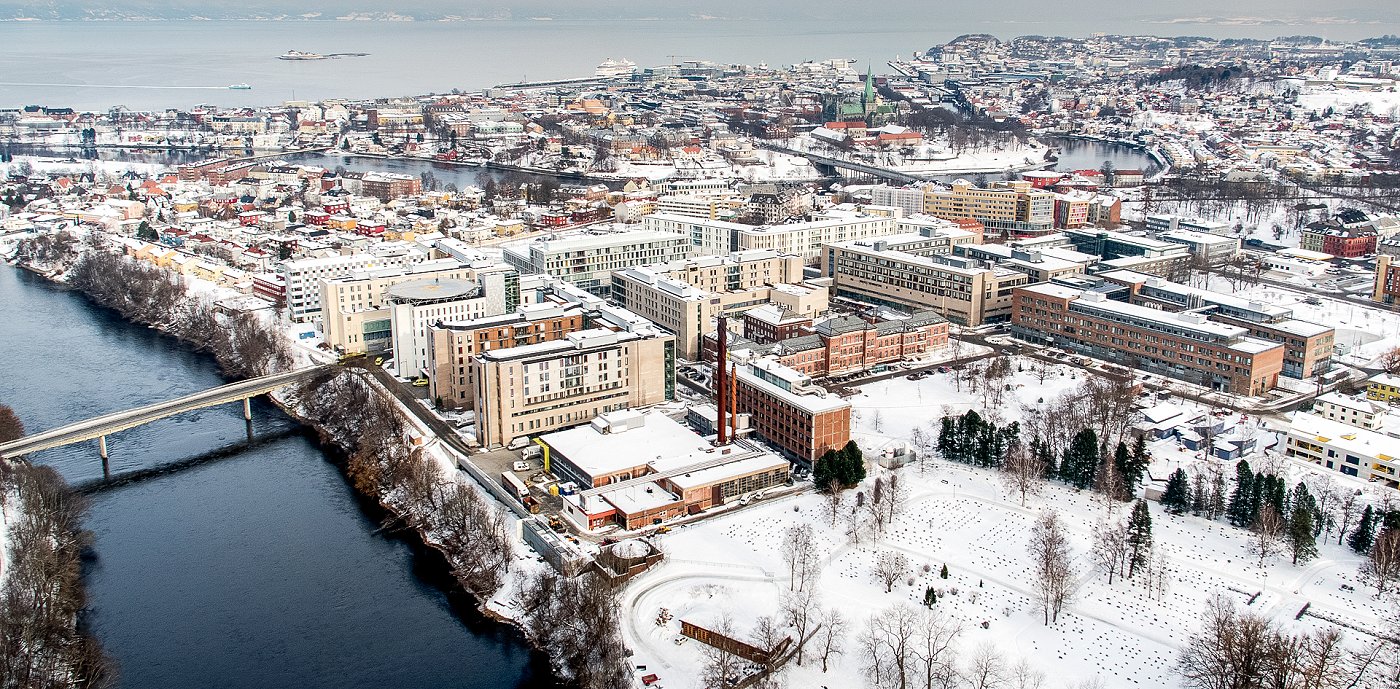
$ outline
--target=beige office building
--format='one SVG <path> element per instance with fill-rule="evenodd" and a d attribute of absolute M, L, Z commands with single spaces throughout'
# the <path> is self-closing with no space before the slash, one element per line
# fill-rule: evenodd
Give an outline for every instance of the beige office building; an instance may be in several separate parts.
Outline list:
<path fill-rule="evenodd" d="M 567 334 L 564 339 L 484 352 L 471 360 L 475 384 L 477 441 L 487 448 L 507 445 L 520 436 L 531 436 L 592 421 L 599 414 L 661 403 L 675 398 L 675 339 L 651 325 L 627 330 L 598 327 Z"/>
<path fill-rule="evenodd" d="M 766 251 L 737 252 L 730 257 L 707 257 L 620 270 L 613 273 L 612 298 L 625 308 L 675 333 L 679 356 L 693 361 L 699 358 L 704 335 L 715 331 L 717 316 L 736 316 L 752 308 L 772 303 L 785 312 L 815 318 L 829 310 L 827 289 L 806 287 L 793 284 L 802 281 L 802 260 L 795 255 Z"/>
<path fill-rule="evenodd" d="M 922 256 L 890 248 L 884 241 L 870 242 L 841 242 L 827 245 L 822 253 L 821 274 L 832 279 L 834 295 L 909 310 L 931 310 L 956 323 L 971 326 L 1010 319 L 1012 305 L 1012 290 L 1030 282 L 1028 274 L 1001 267 L 985 268 L 980 261 L 943 256 Z"/>
<path fill-rule="evenodd" d="M 484 264 L 470 265 L 451 258 L 430 260 L 414 266 L 360 271 L 346 277 L 320 280 L 321 295 L 320 300 L 325 341 L 339 351 L 352 354 L 381 352 L 392 346 L 392 315 L 389 294 L 390 288 L 401 283 L 420 281 L 472 281 L 483 287 L 500 301 L 499 312 L 512 311 L 519 302 L 518 280 L 513 270 L 503 264 Z M 494 273 L 498 278 L 486 279 Z"/>

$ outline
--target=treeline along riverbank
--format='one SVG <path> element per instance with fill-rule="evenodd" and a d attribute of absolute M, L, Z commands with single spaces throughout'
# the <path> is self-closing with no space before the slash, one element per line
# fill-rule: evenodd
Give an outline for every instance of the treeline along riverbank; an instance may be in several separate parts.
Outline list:
<path fill-rule="evenodd" d="M 278 405 L 317 432 L 322 444 L 356 492 L 382 509 L 385 524 L 396 530 L 416 533 L 420 542 L 440 555 L 453 581 L 475 598 L 481 611 L 515 624 L 536 648 L 547 649 L 554 670 L 574 684 L 587 689 L 624 686 L 630 679 L 611 587 L 603 577 L 564 578 L 532 558 L 517 558 L 517 525 L 484 493 L 462 479 L 450 462 L 421 449 L 405 416 L 391 396 L 361 370 L 347 368 L 328 372 L 278 396 Z M 131 320 L 164 330 L 215 356 L 228 376 L 260 375 L 287 368 L 292 359 L 285 339 L 268 318 L 225 315 L 191 292 L 180 276 L 122 257 L 97 237 L 82 239 L 51 235 L 21 249 L 35 270 L 67 284 Z M 520 604 L 504 614 L 490 612 L 486 603 L 505 590 Z M 549 596 L 547 592 L 569 592 L 567 596 Z"/>

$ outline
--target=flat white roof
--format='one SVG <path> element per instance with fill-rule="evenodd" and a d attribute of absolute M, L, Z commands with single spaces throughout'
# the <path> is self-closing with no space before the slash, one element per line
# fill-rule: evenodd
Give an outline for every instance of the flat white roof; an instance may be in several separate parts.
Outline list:
<path fill-rule="evenodd" d="M 625 514 L 634 514 L 678 503 L 682 498 L 671 493 L 655 481 L 630 485 L 597 494 Z"/>
<path fill-rule="evenodd" d="M 716 484 L 737 477 L 780 468 L 786 469 L 789 465 L 788 461 L 769 452 L 737 459 L 733 462 L 692 472 L 670 476 L 668 480 L 682 490 Z"/>
<path fill-rule="evenodd" d="M 1296 412 L 1292 421 L 1291 434 L 1313 442 L 1330 444 L 1347 452 L 1370 458 L 1375 458 L 1390 461 L 1400 456 L 1400 440 L 1377 432 L 1334 421 L 1310 413 Z"/>
<path fill-rule="evenodd" d="M 607 475 L 633 467 L 646 465 L 655 460 L 702 453 L 710 449 L 709 443 L 702 437 L 659 411 L 645 413 L 642 425 L 618 432 L 602 432 L 596 425 L 588 424 L 542 435 L 540 439 L 556 453 L 590 476 Z"/>

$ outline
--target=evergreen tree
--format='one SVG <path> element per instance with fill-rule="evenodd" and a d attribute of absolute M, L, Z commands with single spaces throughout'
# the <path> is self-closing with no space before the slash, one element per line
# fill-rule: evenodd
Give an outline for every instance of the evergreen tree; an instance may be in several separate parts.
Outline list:
<path fill-rule="evenodd" d="M 1237 465 L 1236 485 L 1230 497 L 1226 513 L 1231 523 L 1240 527 L 1250 526 L 1253 522 L 1253 513 L 1250 505 L 1253 492 L 1253 473 L 1246 461 L 1241 460 Z"/>
<path fill-rule="evenodd" d="M 956 429 L 955 422 L 952 416 L 944 416 L 941 420 L 937 440 L 937 448 L 941 456 L 945 459 L 952 461 L 956 461 L 954 455 L 954 447 L 956 435 Z"/>
<path fill-rule="evenodd" d="M 1125 486 L 1133 487 L 1133 483 L 1129 475 L 1131 460 L 1131 456 L 1128 448 L 1125 443 L 1120 441 L 1117 445 L 1113 452 L 1112 459 L 1119 476 L 1123 477 L 1123 481 Z"/>
<path fill-rule="evenodd" d="M 1167 509 L 1177 512 L 1185 511 L 1189 506 L 1190 502 L 1188 478 L 1184 470 L 1178 468 L 1170 476 L 1165 490 L 1160 501 Z"/>
<path fill-rule="evenodd" d="M 1251 490 L 1249 502 L 1248 521 L 1244 526 L 1251 526 L 1256 522 L 1264 504 L 1266 496 L 1270 493 L 1267 476 L 1260 472 L 1256 472 L 1251 483 Z"/>
<path fill-rule="evenodd" d="M 1191 501 L 1190 508 L 1194 516 L 1199 516 L 1207 512 L 1207 506 L 1209 498 L 1209 490 L 1204 475 L 1200 473 L 1196 473 L 1192 475 L 1191 483 L 1192 487 L 1191 492 Z"/>
<path fill-rule="evenodd" d="M 940 572 L 940 578 L 944 579 L 948 579 L 949 575 L 949 571 L 947 567 L 946 563 L 942 565 Z"/>
<path fill-rule="evenodd" d="M 1295 566 L 1301 561 L 1305 562 L 1317 556 L 1317 549 L 1313 529 L 1313 513 L 1304 505 L 1294 504 L 1285 535 L 1290 550 L 1292 554 L 1292 561 Z"/>
<path fill-rule="evenodd" d="M 1114 458 L 1124 482 L 1131 493 L 1135 493 L 1148 467 L 1149 459 L 1147 454 L 1145 436 L 1138 435 L 1130 452 L 1123 442 L 1115 449 Z"/>
<path fill-rule="evenodd" d="M 839 480 L 837 468 L 838 461 L 836 451 L 827 449 L 816 461 L 813 466 L 812 477 L 815 485 L 821 490 L 827 490 L 833 477 Z"/>
<path fill-rule="evenodd" d="M 1348 538 L 1347 543 L 1352 550 L 1359 554 L 1364 554 L 1369 552 L 1374 541 L 1376 521 L 1374 512 L 1371 506 L 1367 505 L 1356 528 Z"/>
<path fill-rule="evenodd" d="M 854 486 L 860 483 L 867 476 L 862 451 L 853 439 L 847 443 L 837 454 L 837 463 L 836 476 L 844 486 Z"/>
<path fill-rule="evenodd" d="M 1065 452 L 1060 468 L 1061 478 L 1077 488 L 1086 488 L 1093 482 L 1099 461 L 1099 444 L 1095 432 L 1091 429 L 1085 428 L 1076 434 L 1070 446 Z"/>
<path fill-rule="evenodd" d="M 1314 536 L 1320 531 L 1317 527 L 1321 520 L 1316 500 L 1312 495 L 1306 484 L 1299 482 L 1290 493 L 1288 503 L 1291 511 L 1301 507 L 1307 511 L 1312 518 Z"/>
<path fill-rule="evenodd" d="M 1038 456 L 1045 466 L 1045 474 L 1046 478 L 1053 478 L 1059 475 L 1059 466 L 1053 451 L 1049 443 L 1045 442 L 1041 442 L 1038 452 Z"/>
<path fill-rule="evenodd" d="M 1388 510 L 1381 515 L 1379 513 L 1376 518 L 1377 522 L 1381 523 L 1384 529 L 1391 529 L 1400 528 L 1400 511 L 1392 510 Z"/>
<path fill-rule="evenodd" d="M 1213 520 L 1218 518 L 1226 512 L 1226 480 L 1222 472 L 1216 472 L 1211 479 L 1210 495 L 1208 499 L 1206 513 L 1208 517 Z"/>
<path fill-rule="evenodd" d="M 136 236 L 140 240 L 148 242 L 155 242 L 159 241 L 159 235 L 148 222 L 143 220 L 138 226 Z"/>
<path fill-rule="evenodd" d="M 1128 559 L 1129 568 L 1128 576 L 1132 577 L 1137 568 L 1148 564 L 1151 558 L 1152 540 L 1150 511 L 1146 500 L 1139 499 L 1135 503 L 1127 523 Z"/>

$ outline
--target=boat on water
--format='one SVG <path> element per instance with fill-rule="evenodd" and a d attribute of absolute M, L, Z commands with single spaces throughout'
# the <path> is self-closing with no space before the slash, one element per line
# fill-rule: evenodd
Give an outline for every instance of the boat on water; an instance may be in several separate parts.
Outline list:
<path fill-rule="evenodd" d="M 251 90 L 252 86 L 246 83 L 238 83 L 236 84 L 230 84 L 227 88 L 231 90 Z"/>
<path fill-rule="evenodd" d="M 295 50 L 290 50 L 277 58 L 283 60 L 320 60 L 327 59 L 325 55 L 314 53 L 303 52 Z"/>
<path fill-rule="evenodd" d="M 598 65 L 595 71 L 595 76 L 601 78 L 614 78 L 630 76 L 634 72 L 636 65 L 635 63 L 626 59 L 616 59 L 608 58 Z"/>

